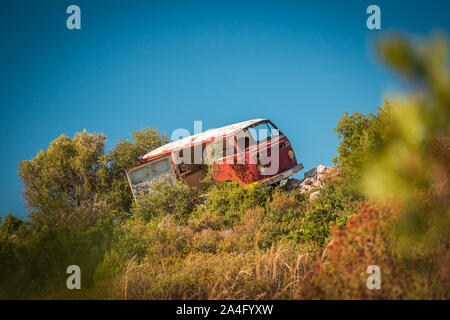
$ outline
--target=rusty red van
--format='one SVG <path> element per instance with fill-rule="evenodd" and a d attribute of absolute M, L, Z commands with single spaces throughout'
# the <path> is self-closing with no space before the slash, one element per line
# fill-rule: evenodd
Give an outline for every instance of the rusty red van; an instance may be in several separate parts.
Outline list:
<path fill-rule="evenodd" d="M 268 119 L 254 119 L 207 131 L 171 142 L 156 149 L 144 155 L 138 165 L 127 170 L 127 178 L 135 200 L 138 195 L 149 191 L 151 182 L 161 179 L 181 180 L 193 187 L 206 188 L 209 184 L 203 181 L 211 166 L 215 181 L 232 180 L 241 184 L 260 183 L 270 185 L 277 184 L 302 169 L 303 165 L 298 163 L 295 154 L 287 137 Z"/>

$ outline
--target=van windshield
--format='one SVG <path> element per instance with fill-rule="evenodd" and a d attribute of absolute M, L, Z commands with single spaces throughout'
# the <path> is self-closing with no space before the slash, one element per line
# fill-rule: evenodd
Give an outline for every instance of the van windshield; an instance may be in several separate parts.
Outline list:
<path fill-rule="evenodd" d="M 262 141 L 269 140 L 274 137 L 281 135 L 278 129 L 270 122 L 266 121 L 244 129 L 238 132 L 235 136 L 236 141 L 239 149 L 244 150 L 251 146 L 255 145 L 262 142 Z"/>

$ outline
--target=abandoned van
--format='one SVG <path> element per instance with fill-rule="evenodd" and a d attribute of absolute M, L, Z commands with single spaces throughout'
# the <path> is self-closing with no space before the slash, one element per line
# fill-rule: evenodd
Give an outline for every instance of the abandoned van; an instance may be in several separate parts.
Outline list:
<path fill-rule="evenodd" d="M 134 199 L 141 193 L 150 192 L 151 182 L 163 179 L 167 179 L 172 181 L 181 180 L 191 186 L 203 189 L 209 185 L 204 180 L 210 168 L 215 181 L 228 180 L 236 181 L 240 184 L 260 183 L 270 185 L 275 185 L 302 169 L 304 165 L 298 164 L 295 154 L 287 137 L 268 119 L 255 119 L 207 131 L 171 142 L 156 149 L 144 155 L 138 165 L 127 170 L 127 177 Z"/>

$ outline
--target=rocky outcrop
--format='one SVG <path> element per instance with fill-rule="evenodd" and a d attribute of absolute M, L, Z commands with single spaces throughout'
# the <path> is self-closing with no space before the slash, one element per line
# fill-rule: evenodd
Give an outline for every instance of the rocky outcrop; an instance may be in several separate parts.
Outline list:
<path fill-rule="evenodd" d="M 304 173 L 304 177 L 302 181 L 294 178 L 288 180 L 283 187 L 286 191 L 290 191 L 296 189 L 300 189 L 300 192 L 303 193 L 311 192 L 309 195 L 309 199 L 311 200 L 315 199 L 318 195 L 320 191 L 316 189 L 324 187 L 326 180 L 337 176 L 340 170 L 336 167 L 327 167 L 323 165 L 320 165 Z"/>

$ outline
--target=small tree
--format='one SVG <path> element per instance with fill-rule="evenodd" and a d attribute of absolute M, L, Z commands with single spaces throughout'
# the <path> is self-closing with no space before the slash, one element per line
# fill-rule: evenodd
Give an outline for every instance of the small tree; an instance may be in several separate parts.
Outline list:
<path fill-rule="evenodd" d="M 73 223 L 73 218 L 83 224 L 96 221 L 99 216 L 108 215 L 118 216 L 130 211 L 132 197 L 128 187 L 125 170 L 138 163 L 141 156 L 155 148 L 167 142 L 167 138 L 155 129 L 143 129 L 132 132 L 133 142 L 127 139 L 119 141 L 115 147 L 105 154 L 104 148 L 106 137 L 100 133 L 89 133 L 85 131 L 78 133 L 72 138 L 62 135 L 53 141 L 45 151 L 40 151 L 35 158 L 20 163 L 18 173 L 24 184 L 23 194 L 29 206 L 37 210 L 30 215 L 36 225 L 54 225 L 62 222 Z"/>
<path fill-rule="evenodd" d="M 359 177 L 361 169 L 374 154 L 380 152 L 388 141 L 394 136 L 395 130 L 395 124 L 394 117 L 395 109 L 386 98 L 384 107 L 377 107 L 379 113 L 375 114 L 370 113 L 366 115 L 357 111 L 350 116 L 346 111 L 344 116 L 340 119 L 335 130 L 338 134 L 338 138 L 343 138 L 338 147 L 338 156 L 333 159 L 333 162 L 341 165 L 346 173 L 353 177 Z"/>
<path fill-rule="evenodd" d="M 87 201 L 94 202 L 102 187 L 98 173 L 102 166 L 105 141 L 105 135 L 98 133 L 89 133 L 83 131 L 72 138 L 62 135 L 53 141 L 45 151 L 40 151 L 35 158 L 20 163 L 18 173 L 24 184 L 23 194 L 29 206 L 36 209 L 35 215 L 38 214 L 43 223 L 57 223 L 59 219 L 68 215 Z"/>

